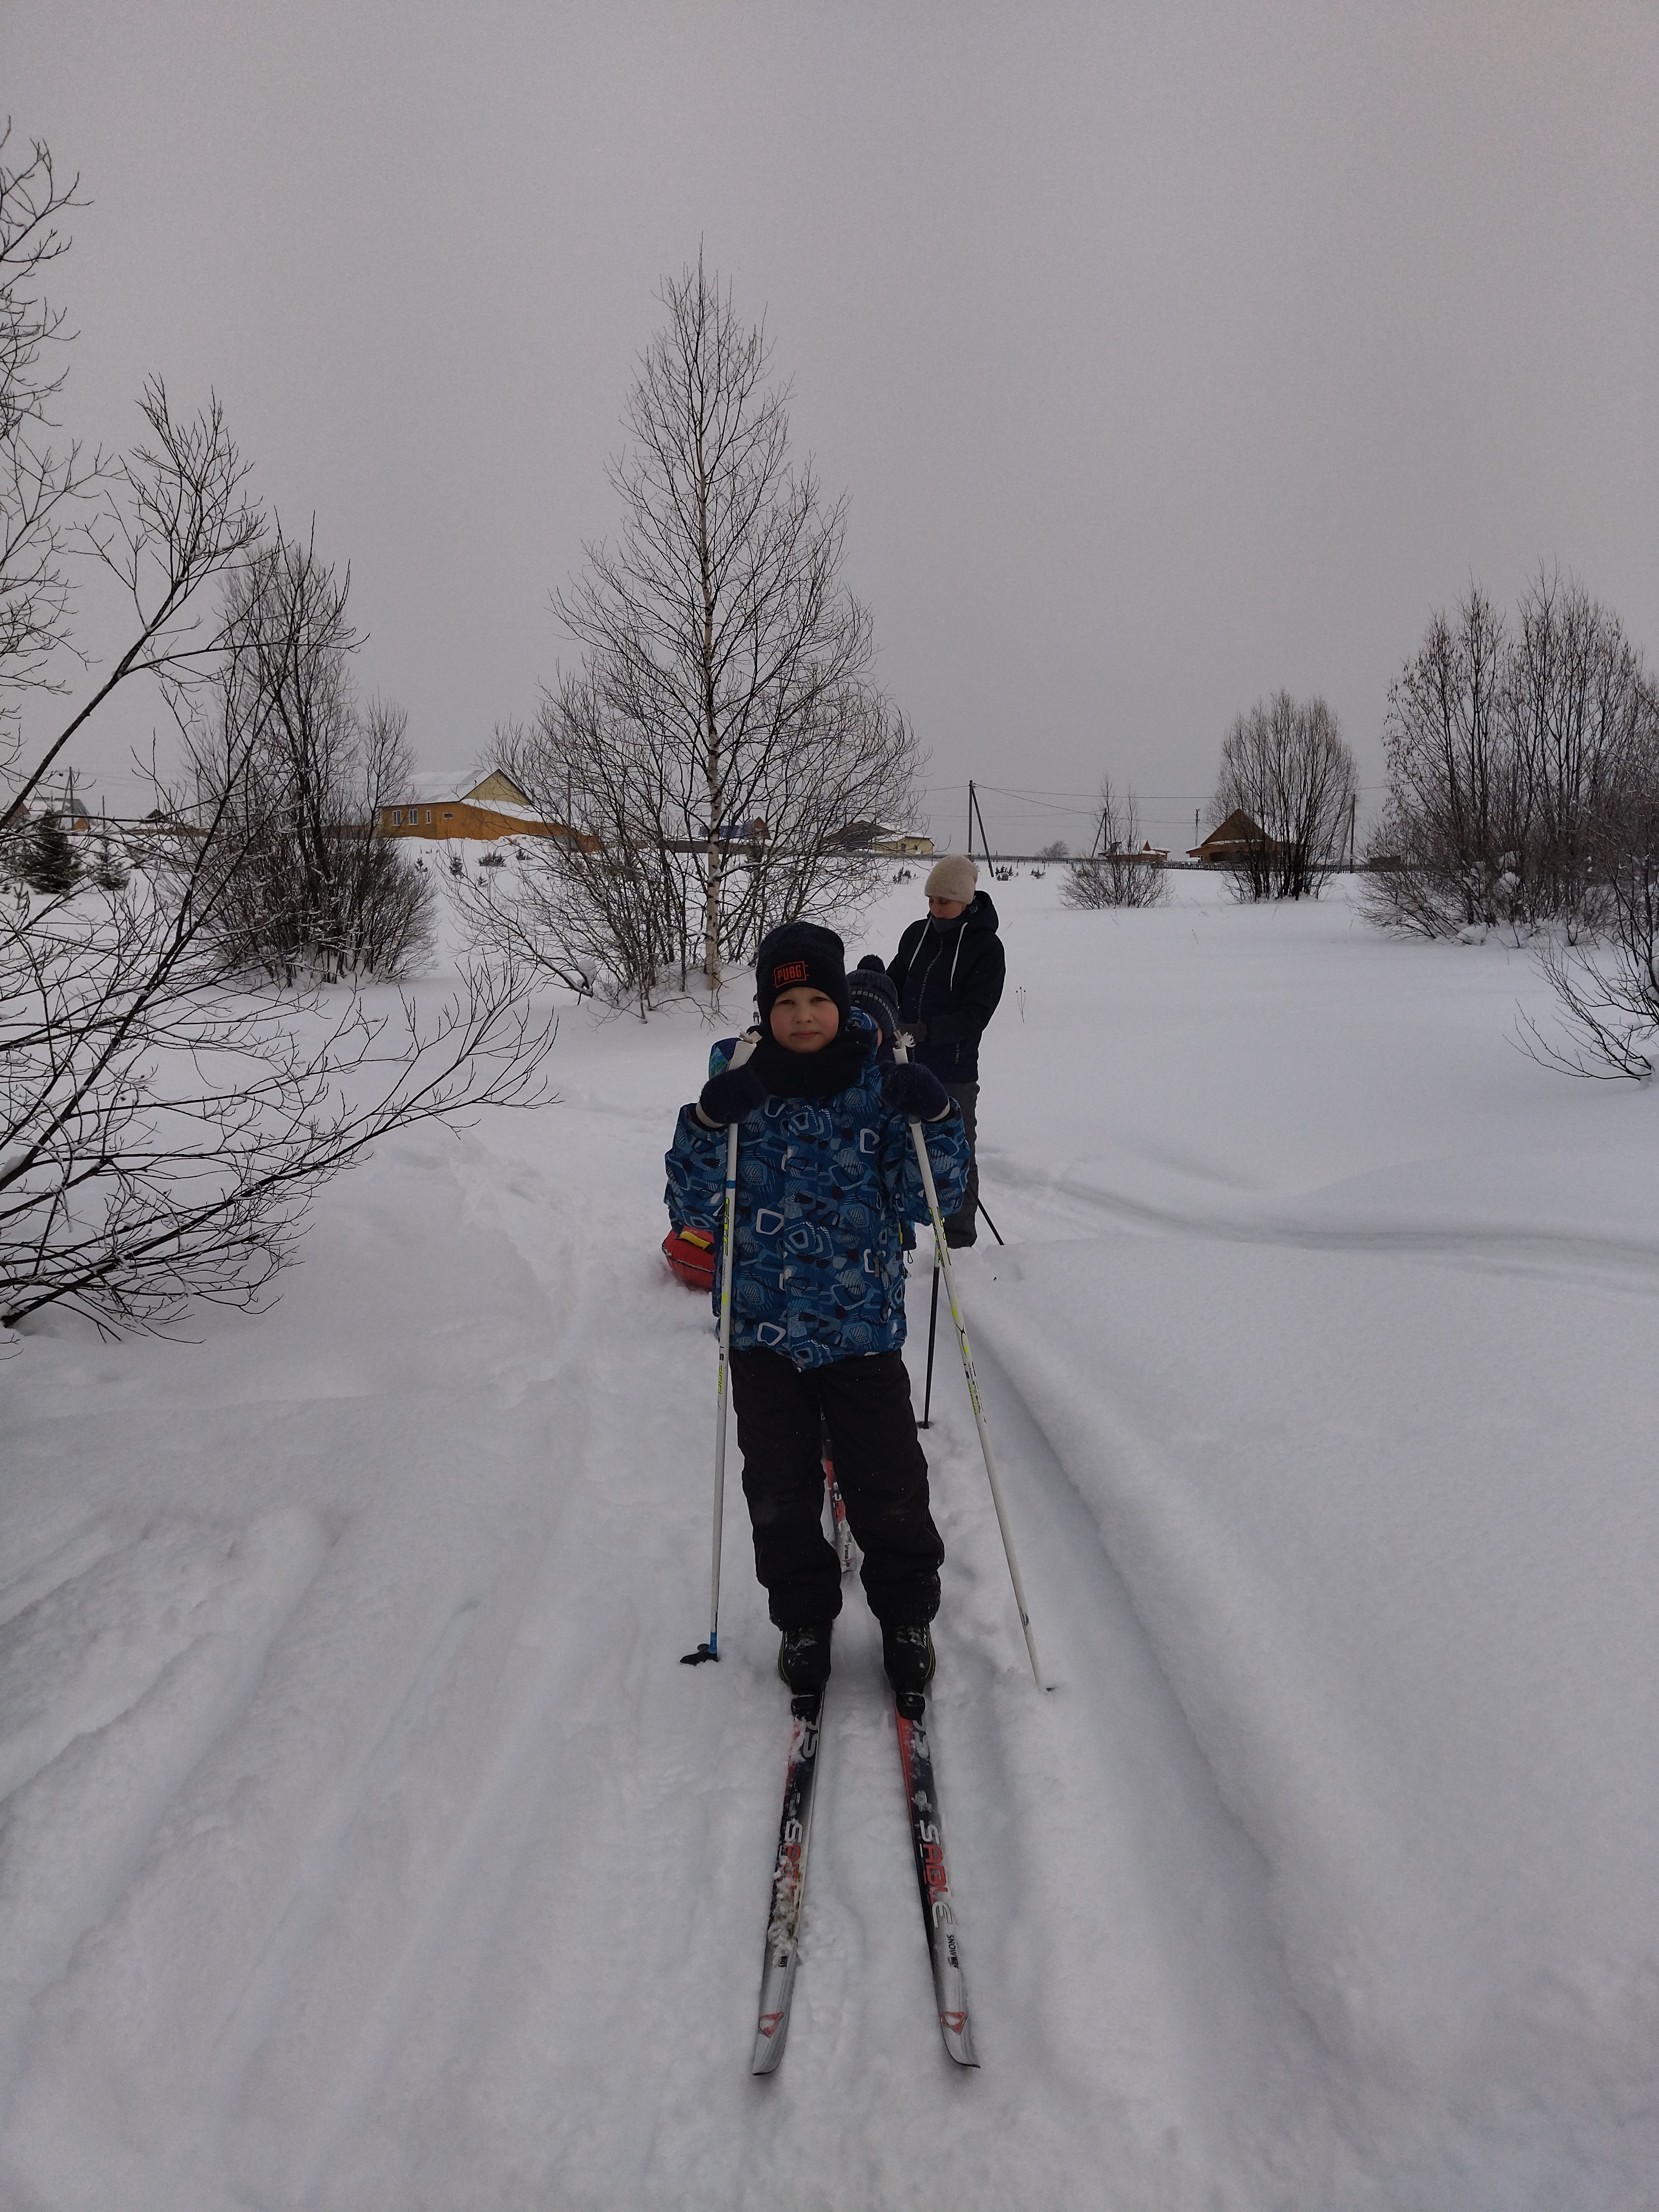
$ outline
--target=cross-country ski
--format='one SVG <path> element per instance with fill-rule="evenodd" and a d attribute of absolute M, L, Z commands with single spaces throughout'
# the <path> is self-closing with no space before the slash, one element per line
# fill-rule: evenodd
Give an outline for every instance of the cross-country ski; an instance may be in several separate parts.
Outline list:
<path fill-rule="evenodd" d="M 798 1965 L 813 1812 L 823 1732 L 823 1695 L 795 1695 L 791 1705 L 792 1728 L 767 1926 L 751 2072 L 763 2075 L 777 2070 L 784 2055 Z M 930 1967 L 945 2051 L 958 2065 L 975 2067 L 967 1996 L 923 1692 L 906 1690 L 893 1698 L 904 1801 Z"/>
<path fill-rule="evenodd" d="M 792 1730 L 765 1940 L 761 1987 L 751 2070 L 758 2075 L 775 2071 L 783 2058 L 796 1974 L 821 1737 L 823 1698 L 821 1693 L 798 1695 L 792 1699 Z"/>
<path fill-rule="evenodd" d="M 900 1762 L 920 1899 L 942 2036 L 947 2053 L 959 2066 L 975 2067 L 979 2063 L 973 2051 L 967 1995 L 935 1779 L 925 1698 L 919 1692 L 901 1692 L 894 1698 Z"/>

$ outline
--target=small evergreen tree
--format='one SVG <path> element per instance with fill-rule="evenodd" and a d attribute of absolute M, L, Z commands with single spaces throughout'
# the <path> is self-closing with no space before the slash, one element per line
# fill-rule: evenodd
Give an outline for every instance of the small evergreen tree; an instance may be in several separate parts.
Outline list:
<path fill-rule="evenodd" d="M 49 810 L 36 819 L 25 839 L 19 872 L 23 882 L 31 889 L 47 895 L 63 895 L 73 890 L 80 875 L 79 863 L 68 834 L 57 811 Z"/>
<path fill-rule="evenodd" d="M 101 890 L 116 891 L 124 888 L 129 880 L 130 872 L 118 846 L 107 830 L 103 828 L 99 833 L 90 875 L 92 883 Z"/>

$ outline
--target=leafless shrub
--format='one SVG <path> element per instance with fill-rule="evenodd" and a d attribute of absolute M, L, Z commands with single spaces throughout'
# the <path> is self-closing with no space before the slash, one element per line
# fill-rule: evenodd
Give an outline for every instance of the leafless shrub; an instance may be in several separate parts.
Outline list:
<path fill-rule="evenodd" d="M 1212 826 L 1236 812 L 1244 815 L 1261 835 L 1243 844 L 1231 865 L 1235 887 L 1240 897 L 1253 900 L 1316 896 L 1339 861 L 1358 787 L 1354 757 L 1340 734 L 1336 717 L 1321 696 L 1297 702 L 1282 690 L 1237 718 L 1223 743 L 1220 773 L 1211 811 Z"/>
<path fill-rule="evenodd" d="M 1437 613 L 1420 648 L 1392 688 L 1385 737 L 1390 795 L 1370 849 L 1400 864 L 1372 878 L 1367 901 L 1373 920 L 1431 937 L 1506 923 L 1523 933 L 1549 926 L 1573 939 L 1620 927 L 1612 883 L 1643 850 L 1644 824 L 1659 776 L 1659 694 L 1615 616 L 1589 599 L 1580 586 L 1539 574 L 1511 629 L 1478 586 L 1472 586 L 1451 618 Z"/>
<path fill-rule="evenodd" d="M 539 814 L 576 830 L 562 840 L 523 840 L 511 881 L 459 880 L 452 894 L 478 941 L 544 970 L 567 987 L 645 1013 L 675 971 L 684 983 L 689 882 L 683 856 L 667 848 L 654 829 L 661 790 L 656 758 L 635 727 L 610 712 L 600 688 L 590 680 L 572 676 L 546 698 L 534 727 L 498 729 L 491 757 L 529 797 Z"/>
<path fill-rule="evenodd" d="M 161 1324 L 188 1297 L 251 1305 L 289 1253 L 307 1205 L 319 1186 L 390 1131 L 494 1105 L 532 1103 L 541 1094 L 538 1066 L 553 1031 L 527 1018 L 519 977 L 501 965 L 473 971 L 434 1018 L 422 1019 L 410 1001 L 395 1015 L 368 1012 L 361 997 L 298 999 L 269 988 L 228 992 L 206 934 L 212 896 L 198 852 L 176 897 L 142 871 L 125 890 L 38 902 L 25 894 L 0 907 L 0 1322 L 9 1324 L 57 1302 L 112 1331 Z"/>
<path fill-rule="evenodd" d="M 1062 903 L 1073 908 L 1148 908 L 1166 902 L 1169 884 L 1160 859 L 1152 857 L 1141 839 L 1138 803 L 1133 790 L 1120 801 L 1107 777 L 1101 786 L 1099 821 L 1091 855 L 1072 860 L 1061 893 Z"/>
<path fill-rule="evenodd" d="M 1601 896 L 1602 945 L 1596 951 L 1571 948 L 1557 932 L 1544 933 L 1538 957 L 1540 970 L 1553 992 L 1565 1024 L 1565 1041 L 1548 1038 L 1529 1018 L 1522 1018 L 1523 1048 L 1546 1065 L 1576 1076 L 1643 1080 L 1653 1073 L 1652 1039 L 1659 1029 L 1659 788 L 1644 800 L 1632 802 L 1617 821 L 1619 849 L 1601 854 L 1594 871 Z"/>
<path fill-rule="evenodd" d="M 212 684 L 185 693 L 179 715 L 190 757 L 194 818 L 216 820 L 214 933 L 229 971 L 261 972 L 279 982 L 401 974 L 429 943 L 432 902 L 429 882 L 380 831 L 381 809 L 405 789 L 411 770 L 402 711 L 377 700 L 361 708 L 349 680 L 349 658 L 360 642 L 346 613 L 349 580 L 318 558 L 313 539 L 302 544 L 276 535 L 238 573 L 228 594 L 224 653 Z"/>

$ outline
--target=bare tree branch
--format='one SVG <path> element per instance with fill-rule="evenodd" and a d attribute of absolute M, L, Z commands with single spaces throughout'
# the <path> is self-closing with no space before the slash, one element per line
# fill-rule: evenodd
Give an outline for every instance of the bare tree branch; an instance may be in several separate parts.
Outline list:
<path fill-rule="evenodd" d="M 149 380 L 140 404 L 153 435 L 112 468 L 105 497 L 83 533 L 84 549 L 120 583 L 131 605 L 136 626 L 106 678 L 52 743 L 14 794 L 0 822 L 0 830 L 14 823 L 58 754 L 118 687 L 134 675 L 149 674 L 179 684 L 216 659 L 227 641 L 219 624 L 204 627 L 194 607 L 204 586 L 246 559 L 260 539 L 263 517 L 243 493 L 248 471 L 228 433 L 218 399 L 191 418 L 175 417 L 160 379 Z"/>
<path fill-rule="evenodd" d="M 67 376 L 67 364 L 53 371 L 46 359 L 49 348 L 68 343 L 64 314 L 41 295 L 43 273 L 69 250 L 70 240 L 58 225 L 64 211 L 87 204 L 77 197 L 79 179 L 58 183 L 49 147 L 35 140 L 26 161 L 15 165 L 6 158 L 12 129 L 9 120 L 0 134 L 0 762 L 16 753 L 20 693 L 64 688 L 53 663 L 71 648 L 70 639 L 70 588 L 65 564 L 68 516 L 97 479 L 102 463 L 76 442 L 59 451 L 42 434 L 52 427 L 50 407 Z"/>

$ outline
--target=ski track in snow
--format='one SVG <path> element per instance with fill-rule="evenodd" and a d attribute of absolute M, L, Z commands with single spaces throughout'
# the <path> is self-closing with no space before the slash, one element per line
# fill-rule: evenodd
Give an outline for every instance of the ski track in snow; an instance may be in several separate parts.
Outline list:
<path fill-rule="evenodd" d="M 1592 1432 L 1598 1465 L 1652 1430 L 1650 1405 L 1620 1385 L 1659 1278 L 1643 1100 L 1540 1082 L 1503 1043 L 1515 972 L 1478 954 L 1381 945 L 1327 908 L 1286 916 L 1182 908 L 1133 918 L 1062 915 L 1033 884 L 1006 888 L 1012 973 L 1033 981 L 987 1057 L 985 1187 L 1009 1249 L 979 1245 L 961 1275 L 1052 1693 L 1033 1690 L 947 1324 L 927 1441 L 947 1553 L 933 1733 L 981 2072 L 961 2075 L 939 2048 L 877 1637 L 854 1585 L 836 1638 L 790 2048 L 774 2080 L 746 2074 L 787 1722 L 732 1466 L 720 1668 L 677 1665 L 704 1631 L 713 1359 L 707 1308 L 663 1275 L 660 1156 L 708 1034 L 682 1010 L 645 1026 L 570 1015 L 554 1066 L 563 1103 L 459 1136 L 407 1136 L 331 1191 L 272 1315 L 204 1319 L 198 1343 L 100 1345 L 49 1316 L 5 1370 L 12 1462 L 0 1498 L 0 2202 L 8 2212 L 568 2212 L 1053 2207 L 1055 2212 L 1636 2212 L 1659 2167 L 1659 1909 L 1635 1853 L 1657 1784 L 1625 1773 L 1609 1792 L 1597 1743 L 1655 1772 L 1616 1664 L 1652 1652 L 1633 1483 L 1559 1509 L 1546 1444 Z M 1551 1612 L 1511 1711 L 1495 1685 L 1504 1599 L 1478 1571 L 1481 1500 L 1501 1514 L 1508 1463 L 1517 1512 L 1496 1570 Z M 1069 954 L 1106 943 L 1097 1035 L 1060 1034 L 1043 999 Z M 1515 1362 L 1487 1427 L 1455 1423 L 1460 1321 L 1480 1316 L 1479 1359 Z M 1287 1046 L 1319 1020 L 1403 1037 L 1328 1051 L 1296 1101 L 1282 1087 Z M 1267 1430 L 1292 1387 L 1281 1498 L 1273 1455 L 1228 1438 L 1230 1402 Z M 1488 1807 L 1528 1826 L 1472 1889 Z M 1554 1315 L 1596 1398 L 1588 1414 L 1549 1364 Z M 1574 1667 L 1613 1557 L 1626 1565 L 1600 1650 Z M 1437 1443 L 1455 1431 L 1471 1500 L 1449 1499 Z M 921 1386 L 926 1267 L 911 1281 L 913 1372 Z"/>
<path fill-rule="evenodd" d="M 1214 1208 L 1188 1212 L 1097 1187 L 1081 1175 L 1031 1173 L 1015 1159 L 988 1149 L 983 1156 L 986 1170 L 1019 1195 L 1020 1204 L 1008 1212 L 1024 1243 L 1035 1233 L 1081 1237 L 1112 1226 L 1152 1235 L 1175 1235 L 1224 1243 L 1283 1246 L 1304 1250 L 1397 1255 L 1468 1269 L 1535 1276 L 1559 1282 L 1616 1289 L 1646 1297 L 1659 1296 L 1659 1239 L 1597 1235 L 1479 1222 L 1401 1226 L 1381 1219 L 1323 1227 L 1310 1220 L 1224 1213 Z"/>

